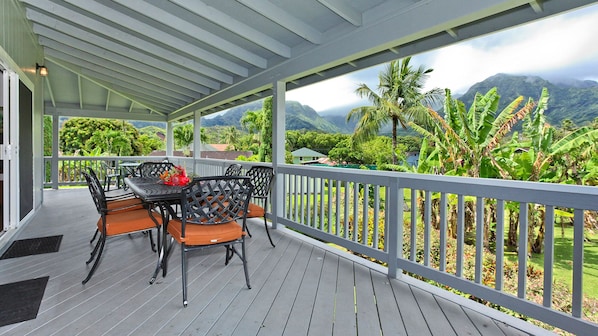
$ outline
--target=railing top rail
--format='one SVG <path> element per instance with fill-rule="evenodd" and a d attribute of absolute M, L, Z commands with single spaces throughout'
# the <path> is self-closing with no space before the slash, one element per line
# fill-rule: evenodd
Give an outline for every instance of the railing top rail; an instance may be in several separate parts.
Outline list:
<path fill-rule="evenodd" d="M 383 171 L 379 171 L 326 167 L 310 167 L 291 165 L 280 165 L 277 173 L 296 174 L 303 175 L 307 170 L 312 177 L 329 178 L 333 175 L 335 179 L 344 180 L 350 180 L 354 182 L 383 185 L 389 185 L 389 179 L 399 179 L 399 187 L 404 188 L 426 190 L 513 201 L 524 202 L 592 210 L 598 210 L 598 187 L 537 182 L 505 180 L 501 179 L 477 178 L 409 173 L 402 173 Z"/>

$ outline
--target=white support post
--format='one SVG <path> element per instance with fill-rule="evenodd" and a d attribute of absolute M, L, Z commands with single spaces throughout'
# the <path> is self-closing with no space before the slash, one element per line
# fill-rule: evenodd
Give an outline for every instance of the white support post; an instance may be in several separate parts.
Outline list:
<path fill-rule="evenodd" d="M 272 221 L 272 228 L 276 229 L 278 216 L 282 216 L 282 204 L 281 200 L 284 199 L 283 192 L 283 181 L 277 177 L 278 165 L 285 163 L 285 129 L 286 111 L 285 109 L 286 83 L 281 81 L 276 81 L 273 86 L 273 99 L 272 128 L 273 132 L 272 137 L 272 163 L 275 175 L 274 178 L 274 188 L 271 199 L 273 216 Z"/>
<path fill-rule="evenodd" d="M 194 114 L 194 128 L 193 145 L 193 149 L 194 153 L 193 156 L 195 160 L 200 159 L 201 157 L 201 112 L 199 111 L 195 111 Z"/>
<path fill-rule="evenodd" d="M 59 185 L 59 173 L 58 169 L 59 163 L 59 116 L 54 114 L 52 116 L 52 147 L 51 170 L 51 174 L 52 188 L 58 191 Z"/>
<path fill-rule="evenodd" d="M 166 156 L 169 157 L 173 156 L 174 148 L 173 122 L 169 121 L 168 121 L 166 125 Z"/>

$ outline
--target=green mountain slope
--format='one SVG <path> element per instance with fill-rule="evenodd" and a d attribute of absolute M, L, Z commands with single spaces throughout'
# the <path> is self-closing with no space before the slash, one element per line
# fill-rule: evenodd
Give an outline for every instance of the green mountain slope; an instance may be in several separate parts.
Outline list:
<path fill-rule="evenodd" d="M 570 80 L 560 83 L 556 83 L 534 76 L 521 76 L 501 74 L 497 74 L 473 85 L 459 100 L 463 101 L 466 107 L 470 107 L 476 92 L 485 93 L 493 87 L 497 87 L 498 92 L 501 96 L 501 109 L 521 95 L 526 99 L 530 97 L 536 101 L 539 97 L 544 86 L 548 89 L 550 96 L 548 104 L 548 109 L 545 114 L 550 124 L 557 127 L 565 119 L 570 119 L 576 124 L 580 126 L 593 120 L 598 116 L 598 83 L 594 81 L 582 81 Z"/>
<path fill-rule="evenodd" d="M 305 130 L 320 131 L 330 133 L 342 133 L 341 129 L 332 123 L 323 118 L 313 109 L 306 105 L 302 105 L 295 101 L 286 101 L 286 130 Z M 221 115 L 211 118 L 202 118 L 202 126 L 206 127 L 217 126 L 234 126 L 241 128 L 240 120 L 247 111 L 253 111 L 262 109 L 263 101 L 256 101 L 256 102 L 233 108 Z"/>
<path fill-rule="evenodd" d="M 563 119 L 570 119 L 576 124 L 580 126 L 590 122 L 598 117 L 598 82 L 592 81 L 566 80 L 558 83 L 549 81 L 536 76 L 521 76 L 502 74 L 497 74 L 475 84 L 463 95 L 457 98 L 470 107 L 476 92 L 486 93 L 491 87 L 497 87 L 501 98 L 501 109 L 520 95 L 529 98 L 537 99 L 543 87 L 548 88 L 550 95 L 549 108 L 546 112 L 547 119 L 553 126 L 558 126 Z M 311 130 L 332 133 L 352 133 L 355 127 L 356 121 L 346 122 L 346 115 L 353 108 L 361 106 L 360 102 L 353 105 L 335 107 L 328 110 L 316 112 L 313 108 L 295 101 L 287 101 L 286 106 L 287 113 L 286 120 L 286 130 Z M 228 126 L 233 125 L 240 128 L 240 120 L 245 113 L 250 110 L 258 110 L 262 108 L 262 101 L 257 101 L 246 105 L 233 108 L 221 115 L 211 118 L 202 118 L 202 126 L 206 127 L 215 126 Z M 382 128 L 381 134 L 390 134 L 390 126 Z"/>

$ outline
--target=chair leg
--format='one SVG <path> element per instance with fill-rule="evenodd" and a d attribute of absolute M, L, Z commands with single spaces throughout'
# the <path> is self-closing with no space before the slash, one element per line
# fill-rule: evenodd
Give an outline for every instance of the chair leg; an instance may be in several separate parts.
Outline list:
<path fill-rule="evenodd" d="M 182 285 L 183 303 L 183 307 L 187 307 L 188 303 L 187 298 L 187 260 L 185 248 L 185 244 L 183 242 L 181 245 L 181 259 L 182 263 L 181 267 L 182 271 Z"/>
<path fill-rule="evenodd" d="M 227 251 L 227 258 L 226 265 L 230 259 L 235 254 L 240 258 L 243 263 L 244 270 L 246 281 L 246 282 L 248 289 L 251 289 L 251 287 L 249 279 L 249 274 L 247 264 L 246 252 L 245 247 L 245 239 L 243 238 L 241 242 L 241 253 L 235 248 L 234 244 L 228 245 L 226 245 Z M 229 250 L 230 252 L 230 258 L 229 255 Z"/>
<path fill-rule="evenodd" d="M 101 235 L 97 246 L 96 244 L 96 248 L 94 248 L 94 252 L 98 250 L 96 258 L 94 263 L 91 268 L 87 276 L 82 282 L 83 286 L 84 285 L 90 280 L 94 273 L 98 265 L 101 258 L 106 238 L 104 235 Z M 87 263 L 88 265 L 91 260 L 93 260 L 93 256 L 93 254 L 91 258 Z M 98 249 L 98 245 L 99 247 L 99 251 Z M 94 254 L 96 253 L 91 252 Z"/>
<path fill-rule="evenodd" d="M 267 223 L 266 218 L 266 216 L 264 216 L 264 223 L 268 238 L 272 247 L 275 247 L 275 245 L 272 240 Z"/>
<path fill-rule="evenodd" d="M 245 244 L 245 240 L 243 239 L 241 243 L 242 255 L 240 257 L 243 263 L 244 270 L 246 281 L 246 282 L 248 289 L 251 289 L 251 285 L 250 284 L 248 268 L 247 264 L 246 253 Z"/>
<path fill-rule="evenodd" d="M 246 230 L 246 231 L 249 237 L 252 237 L 252 235 L 249 230 L 249 228 L 247 225 Z"/>
<path fill-rule="evenodd" d="M 232 248 L 231 245 L 226 245 L 225 248 L 226 248 L 226 252 L 225 265 L 228 265 L 229 262 L 232 257 L 233 257 L 234 253 Z"/>
<path fill-rule="evenodd" d="M 86 265 L 87 264 L 91 263 L 94 259 L 100 247 L 103 236 L 104 235 L 100 234 L 100 237 L 94 248 L 90 254 L 90 258 L 86 261 Z"/>
<path fill-rule="evenodd" d="M 96 230 L 91 240 L 90 239 L 90 244 L 93 243 L 93 242 L 96 238 L 99 232 L 99 231 L 97 228 Z"/>
<path fill-rule="evenodd" d="M 155 243 L 154 242 L 152 232 L 151 230 L 148 230 L 149 234 L 149 236 L 151 248 L 153 252 L 157 252 Z M 158 239 L 160 238 L 158 235 Z"/>

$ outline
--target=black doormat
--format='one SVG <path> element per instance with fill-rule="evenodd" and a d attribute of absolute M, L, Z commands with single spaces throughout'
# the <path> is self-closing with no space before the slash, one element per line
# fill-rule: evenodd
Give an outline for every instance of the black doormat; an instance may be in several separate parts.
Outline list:
<path fill-rule="evenodd" d="M 52 236 L 28 239 L 18 240 L 14 241 L 11 245 L 0 258 L 0 259 L 4 259 L 20 257 L 46 253 L 57 252 L 59 249 L 62 238 L 61 234 L 56 236 Z"/>
<path fill-rule="evenodd" d="M 45 290 L 49 277 L 44 277 L 1 285 L 0 286 L 0 326 L 3 326 L 33 319 L 37 317 L 38 312 Z"/>

